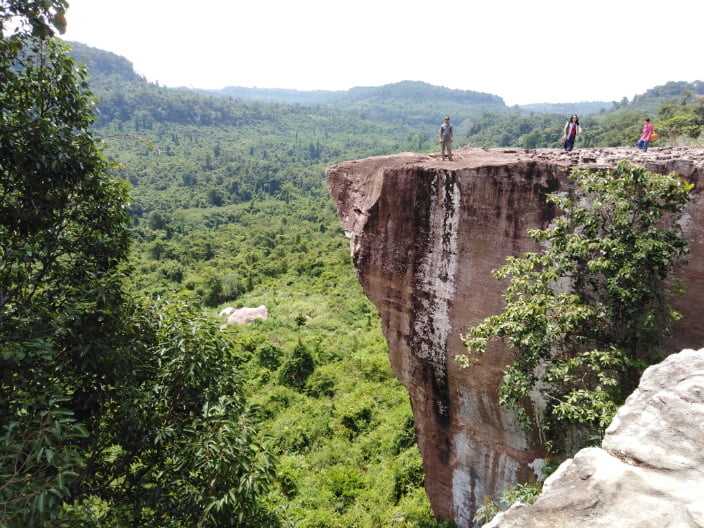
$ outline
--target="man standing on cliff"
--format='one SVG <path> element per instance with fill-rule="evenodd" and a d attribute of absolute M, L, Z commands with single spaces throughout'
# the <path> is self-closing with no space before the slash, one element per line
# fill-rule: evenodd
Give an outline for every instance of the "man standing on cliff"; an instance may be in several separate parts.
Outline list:
<path fill-rule="evenodd" d="M 447 156 L 450 161 L 452 161 L 452 142 L 454 138 L 454 133 L 452 124 L 450 124 L 450 117 L 446 116 L 444 119 L 444 123 L 440 126 L 439 135 L 439 141 L 441 145 L 441 154 L 443 161 L 445 158 L 445 152 L 447 149 Z"/>

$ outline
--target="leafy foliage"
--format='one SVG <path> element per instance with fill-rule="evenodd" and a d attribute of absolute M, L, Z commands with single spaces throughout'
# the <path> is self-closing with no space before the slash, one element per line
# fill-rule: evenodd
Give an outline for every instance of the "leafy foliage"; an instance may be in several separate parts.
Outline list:
<path fill-rule="evenodd" d="M 695 100 L 690 105 L 689 100 L 693 95 L 691 90 L 684 90 L 678 105 L 673 102 L 663 103 L 658 111 L 657 117 L 661 122 L 658 128 L 668 139 L 673 144 L 684 144 L 695 142 L 700 137 L 704 120 L 704 98 L 699 98 Z"/>
<path fill-rule="evenodd" d="M 634 387 L 644 366 L 662 358 L 659 346 L 663 331 L 675 315 L 667 307 L 667 292 L 664 281 L 672 267 L 687 251 L 686 241 L 679 235 L 675 221 L 685 204 L 692 185 L 673 175 L 656 175 L 622 160 L 614 171 L 595 172 L 575 169 L 571 174 L 581 191 L 574 197 L 551 195 L 548 200 L 565 213 L 546 229 L 528 231 L 532 238 L 544 247 L 544 251 L 507 258 L 507 264 L 495 272 L 496 279 L 510 278 L 504 311 L 469 329 L 463 338 L 470 352 L 483 353 L 491 339 L 502 339 L 515 352 L 515 360 L 507 369 L 500 390 L 500 402 L 515 409 L 528 422 L 532 421 L 524 406 L 532 391 L 540 392 L 544 401 L 534 401 L 535 419 L 556 438 L 555 425 L 577 423 L 603 429 L 610 421 L 617 407 Z M 461 360 L 466 364 L 472 360 L 465 356 Z"/>
<path fill-rule="evenodd" d="M 484 503 L 478 509 L 473 519 L 475 523 L 481 526 L 489 522 L 500 512 L 506 509 L 515 503 L 519 502 L 525 505 L 533 505 L 538 498 L 540 494 L 542 486 L 536 482 L 531 482 L 523 484 L 517 484 L 502 492 L 501 497 L 499 501 L 494 501 L 488 496 L 484 498 Z"/>
<path fill-rule="evenodd" d="M 93 396 L 97 385 L 118 383 L 116 340 L 121 333 L 123 293 L 121 267 L 126 259 L 129 239 L 125 209 L 126 187 L 123 182 L 105 175 L 108 164 L 98 152 L 89 129 L 91 99 L 85 90 L 85 71 L 74 72 L 73 63 L 54 41 L 37 39 L 21 33 L 0 41 L 0 76 L 3 86 L 0 132 L 0 290 L 0 429 L 3 440 L 1 505 L 28 526 L 36 524 L 70 494 L 70 484 L 85 470 L 86 458 L 79 447 L 87 436 L 86 419 L 100 404 Z"/>
<path fill-rule="evenodd" d="M 129 240 L 126 182 L 109 174 L 110 164 L 101 154 L 91 131 L 93 99 L 87 88 L 85 70 L 78 68 L 59 42 L 19 32 L 0 41 L 0 77 L 2 84 L 0 123 L 0 437 L 0 524 L 9 527 L 85 525 L 90 526 L 266 526 L 268 521 L 257 503 L 273 477 L 273 462 L 257 433 L 249 406 L 245 403 L 232 356 L 233 344 L 208 321 L 184 305 L 143 303 L 125 289 Z M 29 8 L 29 16 L 43 17 L 52 4 L 48 2 Z M 3 4 L 3 15 L 14 6 Z"/>
<path fill-rule="evenodd" d="M 242 385 L 233 358 L 235 345 L 208 320 L 184 303 L 148 303 L 136 312 L 136 326 L 139 330 L 131 379 L 127 378 L 121 391 L 108 404 L 110 411 L 101 417 L 101 442 L 109 447 L 109 455 L 96 459 L 91 478 L 83 481 L 83 494 L 96 494 L 109 503 L 116 505 L 106 517 L 119 519 L 119 525 L 198 526 L 267 526 L 268 522 L 258 503 L 258 498 L 266 493 L 274 474 L 273 458 L 263 446 L 256 428 L 257 421 L 243 394 Z M 108 490 L 102 486 L 103 481 L 113 483 Z"/>
<path fill-rule="evenodd" d="M 0 6 L 0 39 L 5 38 L 8 31 L 12 34 L 26 34 L 41 38 L 53 37 L 55 30 L 63 34 L 66 27 L 66 20 L 65 16 L 68 5 L 68 0 L 47 0 L 39 1 L 17 0 L 5 0 Z"/>

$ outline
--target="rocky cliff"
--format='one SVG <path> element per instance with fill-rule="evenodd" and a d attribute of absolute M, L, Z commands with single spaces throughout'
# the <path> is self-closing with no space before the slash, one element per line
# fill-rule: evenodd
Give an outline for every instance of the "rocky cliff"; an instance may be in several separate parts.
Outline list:
<path fill-rule="evenodd" d="M 353 262 L 364 291 L 380 312 L 393 370 L 408 390 L 414 414 L 418 441 L 423 457 L 428 496 L 438 518 L 453 518 L 459 527 L 470 526 L 474 511 L 486 495 L 492 496 L 515 481 L 525 481 L 540 473 L 544 454 L 536 435 L 523 429 L 514 415 L 497 405 L 497 392 L 503 370 L 511 355 L 496 347 L 468 369 L 461 369 L 454 357 L 466 351 L 459 337 L 468 327 L 501 310 L 504 285 L 491 277 L 491 271 L 503 265 L 506 256 L 537 250 L 526 229 L 544 227 L 556 213 L 546 202 L 545 194 L 570 189 L 567 173 L 572 166 L 609 168 L 625 157 L 657 173 L 676 172 L 696 184 L 704 173 L 704 149 L 662 148 L 642 153 L 635 148 L 583 149 L 569 153 L 551 149 L 532 150 L 478 149 L 457 149 L 453 161 L 440 161 L 439 156 L 408 153 L 341 163 L 327 169 L 327 181 L 344 230 L 350 240 Z M 670 345 L 672 353 L 683 348 L 699 348 L 704 342 L 704 319 L 693 296 L 704 292 L 704 197 L 697 185 L 680 225 L 692 248 L 688 265 L 677 272 L 692 293 L 679 299 L 677 307 L 684 316 Z"/>

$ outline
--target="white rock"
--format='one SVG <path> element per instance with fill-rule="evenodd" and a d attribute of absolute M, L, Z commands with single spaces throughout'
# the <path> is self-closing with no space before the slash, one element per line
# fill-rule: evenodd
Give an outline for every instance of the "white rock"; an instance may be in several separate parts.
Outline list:
<path fill-rule="evenodd" d="M 267 308 L 263 305 L 255 308 L 244 307 L 233 311 L 230 315 L 227 321 L 228 324 L 251 324 L 255 319 L 268 320 L 268 313 Z"/>
<path fill-rule="evenodd" d="M 235 307 L 226 307 L 219 312 L 218 316 L 220 317 L 232 314 L 235 309 L 233 308 Z"/>
<path fill-rule="evenodd" d="M 497 516 L 483 528 L 662 528 L 704 528 L 704 349 L 682 351 L 647 369 L 643 375 L 638 389 L 629 397 L 607 430 L 601 448 L 582 449 L 573 459 L 566 461 L 546 480 L 542 494 L 533 506 L 517 505 Z"/>

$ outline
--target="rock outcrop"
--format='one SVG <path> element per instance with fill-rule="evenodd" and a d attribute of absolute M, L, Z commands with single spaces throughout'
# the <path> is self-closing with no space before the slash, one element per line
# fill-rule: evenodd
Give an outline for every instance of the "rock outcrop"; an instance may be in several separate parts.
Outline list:
<path fill-rule="evenodd" d="M 244 307 L 230 311 L 229 316 L 226 323 L 232 325 L 237 324 L 250 324 L 257 320 L 268 320 L 268 309 L 263 305 L 254 308 L 248 307 Z M 225 308 L 221 313 L 226 312 L 229 308 Z"/>
<path fill-rule="evenodd" d="M 463 148 L 455 151 L 454 161 L 440 161 L 439 156 L 408 153 L 347 162 L 328 168 L 326 178 L 344 230 L 350 240 L 353 262 L 364 291 L 380 312 L 393 370 L 409 392 L 426 476 L 426 488 L 434 511 L 439 518 L 453 518 L 460 527 L 470 526 L 472 517 L 485 496 L 493 496 L 514 482 L 527 480 L 539 473 L 544 455 L 537 434 L 523 430 L 513 414 L 498 406 L 497 390 L 506 364 L 512 359 L 505 349 L 494 348 L 468 369 L 461 369 L 454 357 L 465 352 L 460 336 L 468 327 L 501 310 L 504 285 L 493 278 L 490 272 L 504 264 L 505 257 L 539 249 L 526 234 L 529 228 L 544 227 L 556 214 L 544 195 L 572 188 L 566 173 L 573 166 L 608 168 L 625 157 L 657 173 L 675 172 L 697 184 L 704 171 L 704 149 L 654 148 L 643 154 L 635 148 L 582 149 L 568 153 L 553 149 L 521 150 Z M 678 276 L 693 294 L 704 294 L 704 199 L 697 185 L 680 225 L 692 248 L 688 266 L 678 270 Z M 698 303 L 682 296 L 676 307 L 684 316 L 669 346 L 671 352 L 704 344 L 704 323 Z"/>
<path fill-rule="evenodd" d="M 542 494 L 533 506 L 515 505 L 495 518 L 484 528 L 614 528 L 658 528 L 663 527 L 704 528 L 704 348 L 699 350 L 685 350 L 646 370 L 637 389 L 627 400 L 606 432 L 602 447 L 581 450 L 574 458 L 565 462 L 546 480 Z"/>

